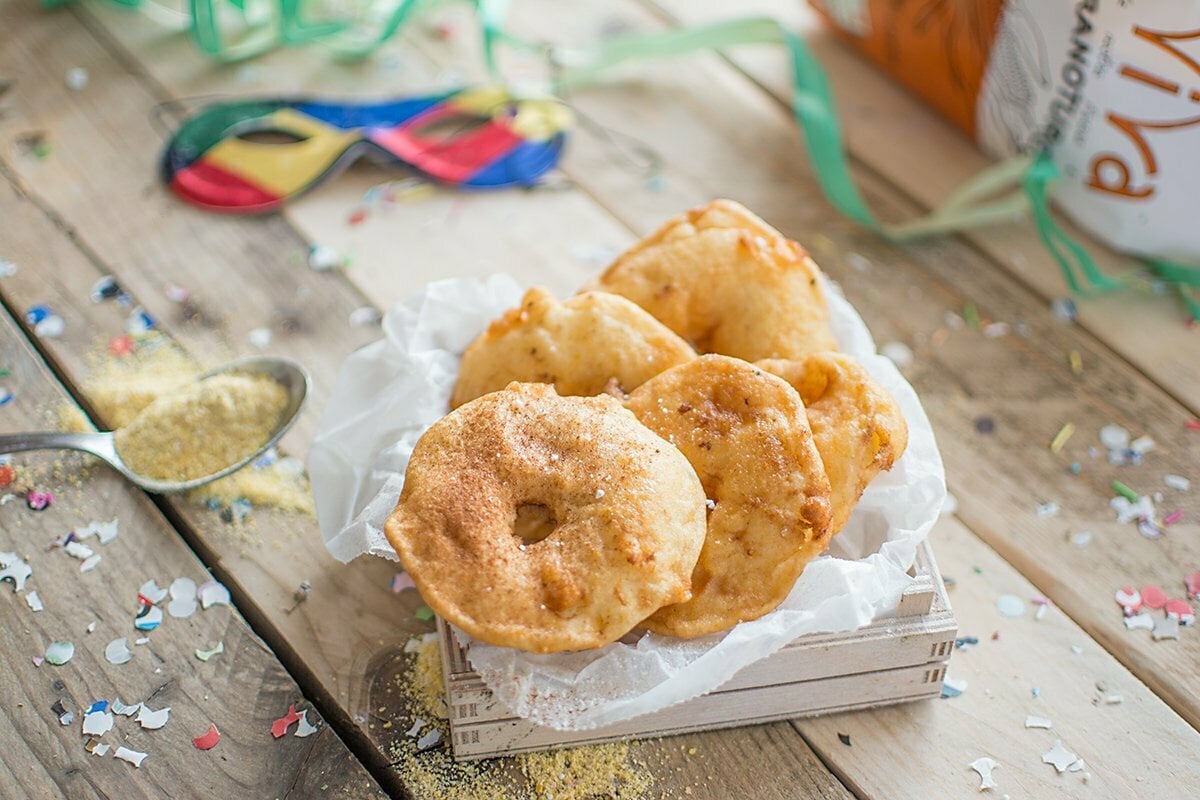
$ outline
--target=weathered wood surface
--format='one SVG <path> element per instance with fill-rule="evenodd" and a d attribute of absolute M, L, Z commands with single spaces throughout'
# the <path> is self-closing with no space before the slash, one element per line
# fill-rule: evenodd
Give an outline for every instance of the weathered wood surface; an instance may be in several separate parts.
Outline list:
<path fill-rule="evenodd" d="M 772 15 L 801 31 L 828 72 L 849 151 L 861 175 L 879 176 L 915 202 L 912 207 L 887 210 L 884 219 L 904 219 L 933 207 L 991 162 L 966 136 L 834 36 L 806 2 L 789 0 L 756 0 L 733 7 L 711 0 L 647 0 L 647 5 L 659 8 L 666 18 L 687 24 L 743 15 Z M 1180 330 L 1185 318 L 1183 307 L 1174 291 L 1158 297 L 1138 290 L 1096 297 L 1079 303 L 1079 324 L 1194 411 L 1200 410 L 1200 373 L 1193 367 L 1200 355 L 1200 336 Z M 998 266 L 1038 293 L 1045 303 L 1070 295 L 1060 271 L 1030 224 L 979 230 L 966 236 Z M 792 90 L 783 52 L 778 48 L 734 48 L 729 55 L 734 63 L 785 104 Z M 1086 243 L 1099 268 L 1117 278 L 1139 268 L 1137 260 L 1091 242 L 1064 216 L 1059 216 L 1064 228 Z M 795 148 L 796 158 L 803 158 L 801 148 Z"/>
<path fill-rule="evenodd" d="M 368 302 L 384 307 L 433 277 L 506 271 L 568 292 L 603 260 L 603 249 L 622 246 L 681 209 L 718 194 L 738 197 L 811 248 L 864 314 L 880 341 L 903 339 L 918 351 L 910 373 L 935 421 L 963 520 L 1082 625 L 1081 646 L 1097 655 L 1096 670 L 1127 676 L 1096 638 L 1193 722 L 1195 637 L 1158 645 L 1126 633 L 1108 597 L 1121 582 L 1174 584 L 1198 559 L 1188 526 L 1155 543 L 1109 521 L 1107 484 L 1112 476 L 1158 482 L 1163 471 L 1187 472 L 1197 453 L 1180 432 L 1187 412 L 1085 329 L 1059 325 L 1045 310 L 1045 298 L 996 267 L 993 257 L 953 241 L 898 249 L 880 245 L 839 220 L 818 196 L 787 115 L 774 101 L 713 56 L 633 70 L 639 79 L 577 94 L 572 101 L 601 123 L 646 142 L 665 157 L 656 182 L 614 161 L 611 148 L 583 133 L 576 136 L 564 168 L 577 189 L 462 196 L 442 191 L 347 225 L 365 187 L 400 175 L 366 167 L 339 178 L 288 208 L 284 219 L 232 220 L 187 209 L 156 186 L 152 163 L 161 141 L 147 120 L 155 102 L 213 92 L 319 91 L 388 94 L 446 84 L 470 57 L 470 23 L 449 13 L 461 32 L 448 43 L 419 32 L 387 48 L 404 59 L 402 67 L 333 65 L 319 50 L 278 52 L 249 66 L 214 67 L 180 41 L 139 18 L 101 7 L 54 16 L 8 7 L 5 20 L 22 26 L 29 49 L 0 48 L 0 69 L 20 76 L 0 124 L 0 157 L 8 181 L 33 199 L 15 200 L 22 216 L 0 215 L 0 239 L 27 268 L 0 287 L 18 309 L 49 299 L 70 310 L 82 338 L 49 343 L 69 376 L 85 375 L 86 331 L 109 336 L 121 328 L 118 314 L 85 298 L 100 274 L 115 274 L 187 349 L 203 356 L 245 352 L 247 331 L 276 319 L 272 351 L 296 354 L 314 370 L 320 399 L 345 352 L 374 334 L 346 326 L 348 312 Z M 359 717 L 364 735 L 380 753 L 401 734 L 367 722 L 400 714 L 387 669 L 411 631 L 415 598 L 386 592 L 390 570 L 381 562 L 339 566 L 323 555 L 312 522 L 263 514 L 253 544 L 234 538 L 207 512 L 175 504 L 193 548 L 228 572 L 290 670 L 327 696 L 348 727 Z M 661 770 L 667 791 L 712 775 L 697 791 L 719 798 L 736 788 L 759 797 L 785 797 L 798 779 L 842 793 L 802 740 L 783 725 L 752 731 L 706 734 L 700 739 L 705 765 L 686 759 L 689 782 Z M 927 746 L 930 719 L 897 714 L 890 762 L 804 730 L 809 743 L 858 796 L 939 796 L 946 787 L 972 794 L 972 776 L 958 756 Z M 533 35 L 587 41 L 614 20 L 649 26 L 654 20 L 630 5 L 591 8 L 518 3 L 516 24 Z M 1064 470 L 1109 420 L 1152 434 L 1161 444 L 1143 468 L 1122 471 L 1086 459 L 1080 478 Z M 1191 729 L 1130 677 L 1128 735 L 1190 742 Z M 967 697 L 930 704 L 942 742 L 989 744 L 991 703 L 974 716 L 944 713 Z M 975 330 L 944 331 L 943 314 L 968 298 L 992 319 L 1029 324 L 1029 335 L 987 339 Z M 184 323 L 161 292 L 167 280 L 203 293 L 207 324 Z M 345 274 L 316 274 L 303 266 L 307 242 L 333 245 L 354 258 Z M 913 192 L 866 173 L 867 192 L 886 214 L 911 212 Z M 11 141 L 35 125 L 49 130 L 55 155 L 39 162 Z M 1000 562 L 979 577 L 985 599 L 1021 586 L 1018 573 Z M 1019 647 L 991 652 L 992 675 L 1027 675 Z M 1005 744 L 1025 783 L 1046 790 L 1036 756 L 1026 768 L 1021 741 Z M 1050 457 L 1043 444 L 1068 419 L 1080 427 L 1063 457 Z M 1072 719 L 1077 695 L 1044 693 L 1044 717 Z M 64 89 L 61 75 L 77 64 L 89 67 L 93 84 L 80 96 Z M 309 601 L 287 616 L 292 590 L 304 578 L 315 585 Z M 1096 532 L 1091 548 L 1074 549 L 1061 536 L 1069 528 Z M 1051 498 L 1063 504 L 1061 518 L 1038 519 L 1032 507 Z M 53 284 L 27 266 L 50 252 L 56 267 Z M 301 454 L 316 418 L 311 415 L 287 445 Z M 981 414 L 996 418 L 996 434 L 979 436 L 971 422 Z M 1084 375 L 1072 376 L 1065 359 L 1072 349 L 1084 357 Z M 1186 761 L 1163 781 L 1196 777 Z M 688 738 L 647 745 L 667 754 Z M 296 286 L 293 308 L 271 313 L 288 294 Z M 872 266 L 860 274 L 849 253 L 860 253 Z M 945 573 L 966 572 L 938 551 Z M 1013 709 L 1026 693 L 1008 686 Z M 79 175 L 95 175 L 93 188 L 79 187 Z M 855 723 L 870 730 L 873 713 Z"/>
<path fill-rule="evenodd" d="M 56 492 L 57 502 L 38 513 L 8 489 L 0 489 L 0 550 L 26 558 L 34 572 L 20 594 L 10 582 L 0 583 L 0 670 L 0 779 L 5 797 L 135 798 L 244 796 L 259 797 L 314 797 L 323 784 L 329 796 L 382 797 L 377 785 L 329 726 L 324 724 L 283 667 L 234 609 L 216 605 L 184 619 L 167 616 L 154 632 L 134 629 L 138 588 L 152 578 L 165 587 L 182 576 L 201 584 L 212 578 L 146 496 L 106 468 L 94 463 L 82 473 L 84 459 L 53 452 L 20 459 L 16 478 Z M 16 397 L 0 413 L 0 434 L 44 427 L 48 411 L 70 401 L 9 316 L 0 312 L 0 366 L 11 373 L 1 380 Z M 83 711 L 95 701 L 119 698 L 128 704 L 145 701 L 153 708 L 171 707 L 169 722 L 160 730 L 144 730 L 131 718 L 117 717 L 114 729 L 100 738 L 113 749 L 103 758 L 84 750 Z M 81 561 L 49 545 L 90 521 L 119 520 L 118 538 L 103 546 L 93 537 L 84 542 L 102 557 L 98 565 L 81 574 Z M 285 713 L 290 703 L 305 709 L 321 730 L 307 738 L 272 739 L 270 723 Z M 53 641 L 70 641 L 76 649 L 65 665 L 33 664 Z M 105 646 L 123 636 L 134 656 L 129 662 L 115 666 L 105 658 Z M 197 751 L 190 742 L 213 723 L 223 738 L 212 751 Z M 139 769 L 113 757 L 118 744 L 149 754 Z M 76 717 L 64 727 L 51 707 L 58 700 Z M 193 653 L 215 647 L 221 641 L 225 651 L 202 663 Z M 45 609 L 35 613 L 25 600 L 35 591 Z"/>

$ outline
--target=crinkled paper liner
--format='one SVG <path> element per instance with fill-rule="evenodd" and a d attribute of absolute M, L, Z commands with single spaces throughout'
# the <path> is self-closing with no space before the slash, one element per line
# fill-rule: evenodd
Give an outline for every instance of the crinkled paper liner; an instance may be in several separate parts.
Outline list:
<path fill-rule="evenodd" d="M 702 639 L 682 640 L 650 634 L 589 651 L 543 655 L 488 645 L 456 631 L 478 673 L 497 698 L 516 715 L 559 730 L 582 730 L 627 720 L 713 691 L 747 665 L 770 655 L 798 637 L 811 633 L 852 631 L 893 610 L 911 579 L 907 574 L 918 546 L 935 523 L 946 494 L 942 464 L 932 429 L 915 392 L 890 361 L 878 354 L 863 320 L 835 289 L 829 293 L 832 329 L 843 351 L 859 359 L 900 404 L 909 428 L 908 449 L 892 470 L 873 480 L 827 555 L 810 562 L 786 600 L 768 615 Z M 519 303 L 523 289 L 509 276 L 497 275 L 485 280 L 442 280 L 389 310 L 383 321 L 384 338 L 352 354 L 342 368 L 320 425 L 308 462 L 322 533 L 329 552 L 343 563 L 365 553 L 396 559 L 382 529 L 400 494 L 405 468 L 416 440 L 447 410 L 462 351 L 489 322 Z"/>

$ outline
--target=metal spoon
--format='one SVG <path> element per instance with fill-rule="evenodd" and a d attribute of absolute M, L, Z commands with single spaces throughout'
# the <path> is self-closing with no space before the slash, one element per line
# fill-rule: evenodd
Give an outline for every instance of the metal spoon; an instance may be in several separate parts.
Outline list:
<path fill-rule="evenodd" d="M 302 407 L 308 392 L 310 379 L 303 367 L 288 359 L 272 357 L 252 357 L 231 362 L 200 376 L 198 381 L 224 373 L 260 374 L 270 376 L 288 391 L 288 402 L 275 429 L 263 445 L 237 462 L 216 473 L 183 482 L 162 481 L 135 473 L 123 461 L 116 448 L 113 432 L 96 432 L 80 433 L 48 432 L 26 433 L 0 436 L 0 454 L 45 449 L 66 449 L 87 452 L 104 460 L 133 483 L 150 492 L 163 494 L 187 491 L 226 476 L 251 462 L 276 443 L 293 424 Z"/>

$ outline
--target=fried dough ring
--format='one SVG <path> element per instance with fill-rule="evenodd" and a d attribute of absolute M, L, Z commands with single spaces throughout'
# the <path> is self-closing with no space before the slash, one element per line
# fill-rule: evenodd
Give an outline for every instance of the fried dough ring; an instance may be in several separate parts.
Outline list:
<path fill-rule="evenodd" d="M 730 200 L 716 200 L 704 207 L 693 209 L 673 219 L 617 259 L 589 288 L 620 294 L 632 300 L 702 352 L 715 352 L 751 361 L 767 358 L 801 358 L 811 352 L 837 350 L 837 345 L 829 326 L 829 311 L 817 266 L 799 245 L 787 239 L 742 206 Z"/>
<path fill-rule="evenodd" d="M 486 393 L 504 388 L 511 381 L 553 383 L 561 395 L 594 396 L 613 386 L 626 393 L 663 370 L 696 357 L 693 349 L 683 340 L 632 301 L 617 295 L 590 291 L 558 303 L 545 289 L 535 287 L 526 292 L 519 307 L 508 311 L 473 342 L 464 353 L 450 406 L 455 407 Z"/>
<path fill-rule="evenodd" d="M 686 638 L 702 636 L 766 614 L 785 599 L 807 562 L 822 550 L 809 545 L 826 539 L 830 515 L 830 489 L 798 393 L 784 381 L 743 361 L 719 355 L 707 355 L 662 373 L 632 392 L 626 403 L 642 423 L 678 447 L 696 470 L 711 505 L 704 545 L 692 576 L 692 599 L 660 609 L 643 623 L 654 632 Z"/>
<path fill-rule="evenodd" d="M 857 360 L 839 353 L 812 354 L 802 361 L 766 360 L 758 362 L 758 366 L 784 379 L 798 391 L 803 401 L 816 445 L 830 481 L 832 501 L 831 537 L 842 529 L 866 487 L 880 471 L 890 470 L 907 446 L 907 426 L 898 404 Z"/>
<path fill-rule="evenodd" d="M 433 425 L 415 444 L 399 503 L 385 525 L 385 532 L 427 604 L 439 615 L 484 642 L 542 653 L 598 647 L 618 639 L 660 606 L 690 597 L 690 578 L 705 537 L 705 498 L 698 478 L 681 453 L 643 426 L 614 397 L 560 397 L 550 385 L 516 383 L 463 405 Z M 542 506 L 556 522 L 548 537 L 527 543 L 513 531 L 522 506 Z"/>

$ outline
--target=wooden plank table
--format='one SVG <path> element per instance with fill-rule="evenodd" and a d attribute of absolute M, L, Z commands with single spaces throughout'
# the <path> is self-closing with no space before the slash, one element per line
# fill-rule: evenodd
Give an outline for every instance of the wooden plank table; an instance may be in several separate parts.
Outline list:
<path fill-rule="evenodd" d="M 907 372 L 933 419 L 958 507 L 931 534 L 963 633 L 981 641 L 956 653 L 949 673 L 969 686 L 959 698 L 634 744 L 624 759 L 653 782 L 647 797 L 969 798 L 979 792 L 968 763 L 984 754 L 999 760 L 997 797 L 1190 797 L 1200 776 L 1200 685 L 1196 631 L 1163 643 L 1125 627 L 1111 596 L 1121 585 L 1157 583 L 1179 597 L 1183 575 L 1200 569 L 1200 501 L 1162 485 L 1164 472 L 1200 479 L 1200 435 L 1184 427 L 1200 410 L 1200 344 L 1167 300 L 1133 295 L 1083 302 L 1078 325 L 1060 323 L 1047 306 L 1064 288 L 1028 229 L 1012 229 L 899 247 L 881 243 L 843 220 L 822 200 L 787 110 L 779 52 L 757 47 L 638 66 L 569 100 L 611 136 L 576 133 L 563 166 L 564 189 L 470 195 L 439 189 L 348 224 L 366 188 L 397 175 L 358 167 L 269 218 L 239 219 L 205 214 L 176 201 L 158 185 L 155 163 L 164 138 L 151 122 L 166 102 L 220 93 L 401 94 L 483 77 L 466 11 L 447 8 L 361 65 L 335 64 L 321 48 L 282 50 L 245 65 L 217 66 L 146 18 L 92 2 L 50 12 L 22 0 L 0 2 L 0 202 L 0 257 L 19 267 L 0 281 L 0 380 L 16 397 L 0 410 L 0 433 L 51 425 L 54 405 L 77 401 L 104 427 L 86 386 L 97 350 L 122 331 L 129 310 L 88 299 L 96 280 L 112 275 L 180 350 L 204 362 L 257 352 L 247 338 L 258 327 L 273 332 L 267 351 L 300 359 L 315 376 L 314 406 L 322 405 L 344 356 L 379 333 L 347 322 L 356 308 L 385 308 L 431 278 L 506 272 L 566 294 L 617 250 L 680 210 L 719 195 L 738 198 L 809 248 L 858 308 L 880 342 L 903 341 L 917 354 Z M 239 788 L 245 797 L 429 796 L 425 763 L 403 755 L 412 718 L 396 680 L 409 668 L 404 644 L 431 627 L 413 617 L 420 598 L 387 588 L 394 569 L 377 558 L 341 566 L 326 555 L 311 517 L 256 508 L 252 535 L 238 534 L 212 510 L 180 498 L 148 498 L 97 465 L 33 455 L 16 462 L 60 491 L 59 503 L 37 514 L 18 501 L 0 505 L 0 548 L 28 555 L 45 611 L 36 612 L 0 583 L 0 794 L 36 797 L 211 797 Z M 928 207 L 983 162 L 971 145 L 827 36 L 797 1 L 758 0 L 742 9 L 771 12 L 806 31 L 832 75 L 859 184 L 884 216 L 900 217 Z M 514 4 L 512 26 L 533 39 L 585 42 L 618 28 L 651 29 L 727 15 L 718 3 L 626 1 L 589 5 L 529 0 Z M 77 714 L 95 699 L 115 697 L 173 707 L 167 727 L 148 732 L 119 717 L 114 741 L 151 753 L 141 767 L 87 755 L 77 722 L 62 727 L 50 706 L 59 699 Z M 165 621 L 149 645 L 133 646 L 134 593 L 145 579 L 203 578 L 206 570 L 229 587 L 235 604 Z M 1114 477 L 1185 511 L 1184 521 L 1154 541 L 1115 521 L 1108 505 Z M 499 759 L 459 775 L 448 797 L 535 796 L 529 765 Z M 122 529 L 91 573 L 48 544 L 73 526 L 116 516 Z M 1087 452 L 1109 422 L 1152 437 L 1159 444 L 1140 467 L 1115 467 Z M 294 702 L 320 723 L 314 737 L 273 740 L 267 729 Z M 968 301 L 1013 332 L 996 338 L 945 321 Z M 36 337 L 21 316 L 39 302 L 53 307 L 67 323 L 60 338 Z M 1001 594 L 1050 599 L 1044 617 L 1002 618 L 994 604 Z M 1058 774 L 1040 759 L 1057 738 L 1086 761 L 1088 774 Z M 324 244 L 352 258 L 350 268 L 319 273 L 306 267 L 309 244 Z M 61 668 L 30 661 L 53 640 L 72 640 L 77 654 Z M 318 416 L 309 411 L 283 443 L 289 454 L 304 456 Z M 629 160 L 634 141 L 659 155 L 660 171 L 649 177 Z M 109 664 L 103 646 L 126 634 L 136 655 L 127 665 Z M 212 721 L 223 741 L 207 754 L 190 745 Z M 1068 421 L 1077 431 L 1059 455 L 1045 444 Z M 88 70 L 88 86 L 73 92 L 63 78 L 75 66 Z M 226 652 L 202 663 L 192 653 L 218 641 Z M 191 292 L 186 310 L 163 288 L 172 283 Z M 1050 731 L 1023 727 L 1027 714 L 1052 719 Z M 36 132 L 50 148 L 41 158 L 28 143 Z M 1053 500 L 1063 511 L 1039 517 L 1036 506 Z M 1087 547 L 1073 545 L 1070 533 L 1092 532 Z M 304 581 L 312 588 L 298 605 L 292 597 Z M 1098 684 L 1122 703 L 1098 701 Z"/>

